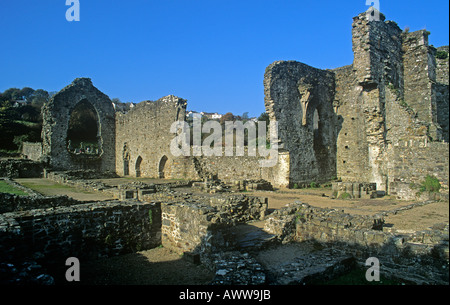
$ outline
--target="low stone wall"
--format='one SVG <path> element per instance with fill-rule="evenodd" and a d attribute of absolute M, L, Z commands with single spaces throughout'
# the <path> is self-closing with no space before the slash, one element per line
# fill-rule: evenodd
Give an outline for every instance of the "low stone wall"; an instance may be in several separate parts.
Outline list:
<path fill-rule="evenodd" d="M 0 214 L 0 262 L 18 262 L 33 258 L 46 265 L 64 266 L 65 260 L 69 257 L 76 257 L 80 259 L 93 259 L 153 248 L 161 244 L 161 224 L 160 205 L 156 203 L 144 203 L 132 201 L 109 201 L 75 205 L 50 209 L 38 209 L 27 211 Z"/>
<path fill-rule="evenodd" d="M 0 213 L 16 212 L 37 209 L 44 209 L 61 207 L 65 207 L 73 205 L 80 204 L 80 202 L 71 198 L 67 196 L 42 197 L 26 196 L 21 196 L 10 194 L 4 193 L 0 193 Z"/>
<path fill-rule="evenodd" d="M 216 176 L 221 180 L 228 183 L 237 180 L 242 180 L 263 179 L 270 182 L 274 187 L 289 187 L 290 167 L 290 156 L 288 151 L 279 151 L 272 167 L 262 167 L 260 162 L 269 159 L 259 156 L 248 156 L 246 151 L 243 156 L 232 156 L 188 157 L 175 159 L 172 165 L 172 169 L 171 178 L 187 179 L 196 180 L 200 180 L 211 174 Z"/>
<path fill-rule="evenodd" d="M 236 195 L 238 196 L 225 197 L 217 196 L 209 199 L 203 198 L 204 202 L 190 202 L 184 201 L 161 204 L 162 222 L 162 245 L 178 253 L 188 255 L 198 255 L 203 263 L 210 264 L 211 254 L 220 251 L 234 250 L 236 246 L 236 239 L 230 229 L 236 224 L 264 218 L 267 210 L 267 201 L 263 198 L 244 196 L 246 195 Z"/>
<path fill-rule="evenodd" d="M 362 198 L 364 199 L 377 198 L 376 183 L 342 182 L 333 182 L 332 185 L 333 194 L 335 198 L 340 198 L 342 195 L 347 194 L 352 198 Z"/>
<path fill-rule="evenodd" d="M 237 224 L 255 220 L 263 220 L 267 213 L 268 205 L 268 199 L 263 197 L 257 197 L 240 194 L 236 195 L 223 195 L 219 194 L 202 196 L 202 195 L 172 191 L 167 191 L 163 192 L 159 192 L 146 194 L 142 196 L 142 200 L 149 201 L 147 202 L 155 201 L 177 203 L 187 203 L 200 206 L 212 207 L 214 212 L 221 215 L 227 219 L 226 221 L 231 224 Z"/>
<path fill-rule="evenodd" d="M 161 230 L 162 236 L 162 245 L 178 253 L 183 254 L 197 256 L 201 257 L 202 263 L 211 254 L 219 250 L 233 248 L 234 244 L 232 236 L 227 229 L 229 226 L 228 219 L 216 213 L 216 209 L 210 206 L 190 203 L 165 203 L 161 204 L 162 222 Z"/>
<path fill-rule="evenodd" d="M 6 160 L 0 160 L 0 177 L 17 178 L 39 178 L 43 176 L 44 167 L 43 163 L 33 161 L 24 159 L 23 160 L 19 159 L 10 159 Z"/>
<path fill-rule="evenodd" d="M 377 217 L 354 215 L 347 214 L 341 211 L 330 209 L 324 209 L 313 207 L 303 203 L 297 202 L 290 205 L 273 213 L 266 219 L 264 230 L 277 236 L 282 242 L 303 241 L 314 239 L 323 242 L 344 241 L 349 242 L 354 239 L 355 240 L 360 236 L 355 232 L 362 232 L 363 230 L 378 231 L 382 229 L 383 220 L 381 216 Z M 350 237 L 351 233 L 354 236 Z"/>

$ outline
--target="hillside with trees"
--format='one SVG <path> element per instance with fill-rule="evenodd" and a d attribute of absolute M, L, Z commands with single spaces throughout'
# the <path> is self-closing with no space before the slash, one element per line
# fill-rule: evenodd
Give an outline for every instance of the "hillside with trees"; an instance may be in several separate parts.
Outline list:
<path fill-rule="evenodd" d="M 0 94 L 0 151 L 4 153 L 13 153 L 19 151 L 24 141 L 35 142 L 41 141 L 41 134 L 42 124 L 41 109 L 44 102 L 48 100 L 52 94 L 42 89 L 35 90 L 28 87 L 21 88 L 23 89 L 11 88 L 6 90 Z"/>

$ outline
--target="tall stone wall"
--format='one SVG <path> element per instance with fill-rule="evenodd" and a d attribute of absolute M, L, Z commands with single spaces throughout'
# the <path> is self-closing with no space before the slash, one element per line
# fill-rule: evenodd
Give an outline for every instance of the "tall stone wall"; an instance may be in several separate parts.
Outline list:
<path fill-rule="evenodd" d="M 442 137 L 444 141 L 449 142 L 449 54 L 449 46 L 438 47 L 436 51 L 446 52 L 447 56 L 446 58 L 436 58 L 436 85 L 435 83 L 436 91 L 437 117 L 438 124 L 439 124 L 442 130 Z"/>
<path fill-rule="evenodd" d="M 418 119 L 424 122 L 428 125 L 428 133 L 431 138 L 435 140 L 441 140 L 442 135 L 437 120 L 436 87 L 436 65 L 435 52 L 434 48 L 430 47 L 428 43 L 428 32 L 424 30 L 403 34 L 403 62 L 405 78 L 404 83 L 404 102 L 413 109 Z"/>
<path fill-rule="evenodd" d="M 117 153 L 115 157 L 116 165 L 116 173 L 121 176 L 125 176 L 163 178 L 171 178 L 176 174 L 171 168 L 175 158 L 171 153 L 170 148 L 170 142 L 176 136 L 169 131 L 172 123 L 178 120 L 184 120 L 186 108 L 186 100 L 170 95 L 155 101 L 145 101 L 138 104 L 125 113 L 119 112 L 116 113 L 116 149 Z"/>
<path fill-rule="evenodd" d="M 353 28 L 352 32 L 354 60 L 352 65 L 333 70 L 336 79 L 335 108 L 337 120 L 341 123 L 337 141 L 337 176 L 347 182 L 376 182 L 378 190 L 389 191 L 389 185 L 398 179 L 407 179 L 409 173 L 412 177 L 408 183 L 416 179 L 414 165 L 408 173 L 409 160 L 398 158 L 400 148 L 407 142 L 426 142 L 445 140 L 448 127 L 448 61 L 435 59 L 436 50 L 428 44 L 428 32 L 423 30 L 411 33 L 402 32 L 394 21 L 385 21 L 385 17 L 381 13 L 379 21 L 369 21 L 365 12 L 353 18 Z M 442 159 L 439 155 L 443 150 L 434 146 L 427 149 L 427 154 L 421 154 L 421 158 L 427 155 L 430 160 Z M 434 172 L 434 166 L 425 166 L 421 171 L 423 177 Z M 437 174 L 442 177 L 445 186 L 446 177 L 439 169 Z M 401 175 L 394 169 L 405 168 Z M 408 154 L 402 151 L 401 155 Z"/>
<path fill-rule="evenodd" d="M 340 128 L 337 139 L 337 152 L 336 163 L 337 177 L 345 181 L 361 181 L 368 180 L 367 176 L 368 163 L 367 146 L 362 144 L 367 142 L 365 129 L 360 127 L 364 125 L 363 107 L 361 90 L 357 84 L 356 76 L 354 72 L 353 65 L 343 67 L 333 70 L 335 74 L 336 84 L 336 92 L 334 104 L 334 110 L 337 116 L 337 121 Z"/>
<path fill-rule="evenodd" d="M 167 96 L 155 102 L 148 101 L 139 103 L 127 111 L 117 111 L 116 116 L 116 171 L 118 175 L 124 176 L 183 179 L 190 179 L 194 180 L 203 178 L 207 173 L 217 175 L 222 181 L 230 181 L 238 179 L 263 179 L 268 180 L 278 186 L 289 187 L 289 168 L 286 164 L 289 160 L 289 156 L 284 152 L 280 152 L 277 156 L 277 161 L 274 167 L 267 168 L 261 167 L 260 162 L 266 158 L 259 156 L 249 156 L 246 150 L 243 156 L 225 156 L 224 151 L 222 156 L 201 156 L 195 157 L 191 147 L 190 156 L 173 156 L 170 149 L 170 144 L 176 135 L 170 132 L 172 123 L 185 120 L 187 101 L 174 96 Z"/>
<path fill-rule="evenodd" d="M 278 121 L 278 133 L 282 148 L 290 152 L 290 184 L 316 181 L 323 181 L 331 179 L 336 175 L 336 126 L 336 120 L 333 107 L 335 85 L 334 76 L 331 72 L 317 69 L 295 61 L 277 61 L 267 67 L 264 78 L 265 96 L 265 107 L 271 121 Z"/>
<path fill-rule="evenodd" d="M 366 12 L 354 17 L 352 33 L 354 59 L 351 73 L 349 69 L 335 71 L 340 86 L 336 95 L 339 99 L 339 108 L 337 108 L 337 114 L 342 117 L 342 127 L 338 140 L 338 177 L 350 181 L 376 182 L 380 190 L 386 190 L 386 172 L 383 163 L 387 141 L 386 116 L 388 104 L 393 103 L 392 96 L 388 94 L 388 88 L 394 88 L 399 92 L 403 92 L 402 45 L 401 34 L 402 32 L 394 22 L 386 21 L 384 15 L 380 14 L 380 21 L 369 21 Z"/>
<path fill-rule="evenodd" d="M 47 163 L 51 168 L 64 170 L 81 169 L 94 169 L 103 172 L 115 172 L 115 115 L 113 106 L 111 100 L 104 94 L 94 87 L 89 78 L 78 78 L 55 95 L 47 102 L 43 105 L 42 112 L 43 118 L 42 137 L 43 141 L 42 146 L 43 161 Z M 97 116 L 97 123 L 98 131 L 97 138 L 99 146 L 99 155 L 77 155 L 68 151 L 68 137 L 69 121 L 73 110 L 80 103 L 86 103 L 91 105 L 95 111 Z"/>

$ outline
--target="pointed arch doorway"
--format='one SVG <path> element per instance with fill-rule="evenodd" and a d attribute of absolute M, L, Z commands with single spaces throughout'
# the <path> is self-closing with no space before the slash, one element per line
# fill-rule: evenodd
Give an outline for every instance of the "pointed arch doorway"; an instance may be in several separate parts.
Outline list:
<path fill-rule="evenodd" d="M 159 171 L 159 178 L 162 179 L 166 178 L 166 172 L 165 174 L 166 164 L 168 160 L 167 156 L 164 155 L 160 160 L 158 169 Z"/>

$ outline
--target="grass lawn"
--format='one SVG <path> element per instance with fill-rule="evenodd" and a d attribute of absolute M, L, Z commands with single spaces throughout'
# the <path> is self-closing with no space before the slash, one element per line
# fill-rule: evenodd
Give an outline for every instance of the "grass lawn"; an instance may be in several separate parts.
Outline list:
<path fill-rule="evenodd" d="M 26 196 L 29 195 L 25 192 L 19 189 L 14 187 L 2 180 L 0 180 L 0 193 L 6 193 L 18 195 L 22 195 Z"/>
<path fill-rule="evenodd" d="M 37 182 L 33 181 L 28 182 L 20 181 L 20 184 L 37 192 L 43 195 L 47 195 L 48 193 L 48 192 L 57 191 L 63 191 L 61 192 L 67 191 L 88 194 L 91 192 L 76 189 L 76 188 L 70 186 L 59 184 L 55 182 L 48 181 L 42 180 L 42 183 Z"/>
<path fill-rule="evenodd" d="M 372 281 L 374 282 L 368 282 L 365 277 L 365 270 L 357 268 L 355 269 L 341 276 L 336 278 L 329 281 L 316 281 L 310 284 L 317 285 L 402 285 L 402 282 L 384 277 L 380 275 L 380 282 Z"/>

